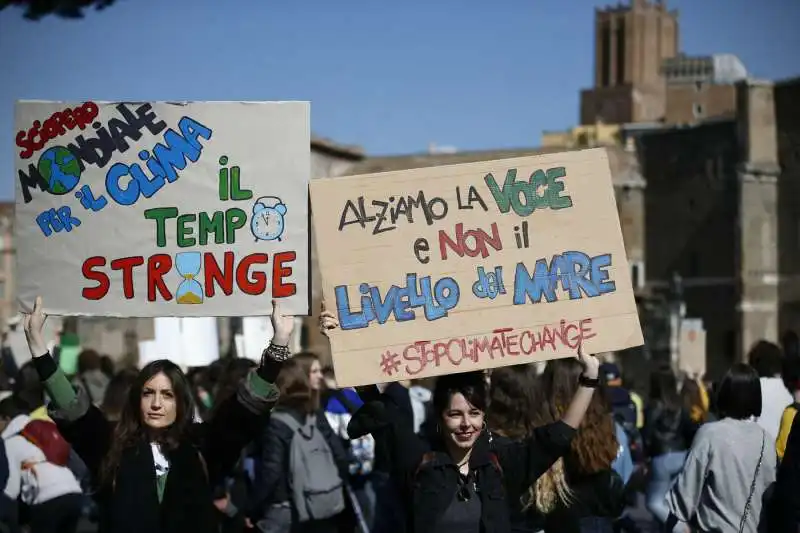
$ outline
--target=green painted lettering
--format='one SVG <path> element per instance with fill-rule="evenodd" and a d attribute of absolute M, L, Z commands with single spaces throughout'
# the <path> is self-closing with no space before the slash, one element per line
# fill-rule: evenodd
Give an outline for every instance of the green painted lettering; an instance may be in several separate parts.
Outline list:
<path fill-rule="evenodd" d="M 181 248 L 191 247 L 196 245 L 196 239 L 193 235 L 192 237 L 193 229 L 189 224 L 195 222 L 197 216 L 194 214 L 183 214 L 177 217 L 177 245 Z"/>
<path fill-rule="evenodd" d="M 225 222 L 226 228 L 225 232 L 227 237 L 227 244 L 235 244 L 235 232 L 246 224 L 247 216 L 243 210 L 239 208 L 232 208 L 225 211 Z"/>
<path fill-rule="evenodd" d="M 156 243 L 157 247 L 166 247 L 166 239 L 165 222 L 167 219 L 176 218 L 178 215 L 178 209 L 175 207 L 160 207 L 145 210 L 144 215 L 145 219 L 156 221 Z"/>
<path fill-rule="evenodd" d="M 198 240 L 200 245 L 207 245 L 209 241 L 209 234 L 214 233 L 214 244 L 222 244 L 225 240 L 225 218 L 222 211 L 215 211 L 212 216 L 205 212 L 199 213 L 198 220 L 199 229 L 198 232 Z"/>

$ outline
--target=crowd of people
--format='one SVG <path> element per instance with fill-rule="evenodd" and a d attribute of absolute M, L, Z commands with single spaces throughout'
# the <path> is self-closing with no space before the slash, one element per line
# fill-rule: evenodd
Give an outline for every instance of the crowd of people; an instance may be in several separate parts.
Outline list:
<path fill-rule="evenodd" d="M 338 387 L 334 373 L 312 353 L 291 354 L 287 347 L 294 321 L 276 309 L 271 319 L 275 335 L 260 362 L 230 357 L 186 372 L 165 359 L 137 368 L 114 369 L 110 360 L 88 349 L 80 354 L 76 375 L 64 375 L 41 333 L 45 317 L 39 300 L 23 321 L 32 359 L 20 367 L 4 363 L 0 385 L 9 391 L 0 404 L 0 532 L 76 533 L 79 523 L 91 524 L 102 533 L 385 533 L 636 532 L 642 525 L 630 512 L 642 498 L 657 531 L 799 533 L 800 524 L 800 355 L 763 340 L 751 349 L 747 364 L 735 363 L 717 383 L 667 366 L 653 368 L 647 388 L 632 387 L 617 365 L 579 350 L 575 357 L 550 361 L 543 368 L 530 364 L 352 389 Z M 339 326 L 331 313 L 323 312 L 320 325 L 324 333 Z"/>

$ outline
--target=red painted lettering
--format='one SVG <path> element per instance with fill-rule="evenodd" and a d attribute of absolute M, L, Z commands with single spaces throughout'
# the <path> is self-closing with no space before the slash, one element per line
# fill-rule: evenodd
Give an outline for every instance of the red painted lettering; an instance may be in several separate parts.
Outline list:
<path fill-rule="evenodd" d="M 106 258 L 99 256 L 93 256 L 84 261 L 82 268 L 82 273 L 85 279 L 97 282 L 96 286 L 83 288 L 82 295 L 86 300 L 100 300 L 107 294 L 110 287 L 110 281 L 107 275 L 101 271 L 96 271 L 95 268 L 104 267 L 106 263 Z"/>
<path fill-rule="evenodd" d="M 37 151 L 41 149 L 50 141 L 77 127 L 82 130 L 99 115 L 99 107 L 93 102 L 89 101 L 78 107 L 57 112 L 43 121 L 35 120 L 27 131 L 22 129 L 16 134 L 15 142 L 18 147 L 24 149 L 19 152 L 20 159 L 29 159 Z"/>
<path fill-rule="evenodd" d="M 229 251 L 224 253 L 223 259 L 225 267 L 221 270 L 215 257 L 211 254 L 205 254 L 204 261 L 205 287 L 205 295 L 210 298 L 215 295 L 215 284 L 219 286 L 224 295 L 230 296 L 233 292 L 234 280 L 234 253 Z"/>
<path fill-rule="evenodd" d="M 290 282 L 284 283 L 283 279 L 291 276 L 293 271 L 291 266 L 284 266 L 284 263 L 295 261 L 297 254 L 293 251 L 277 253 L 273 259 L 272 298 L 283 298 L 296 294 L 296 284 Z"/>
<path fill-rule="evenodd" d="M 171 301 L 173 296 L 162 277 L 171 271 L 173 265 L 171 256 L 166 254 L 157 254 L 152 256 L 148 259 L 147 274 L 148 281 L 147 298 L 150 302 L 156 301 L 156 289 L 164 301 Z"/>
<path fill-rule="evenodd" d="M 240 262 L 236 270 L 236 278 L 237 284 L 241 291 L 249 295 L 259 295 L 265 292 L 267 284 L 267 277 L 265 273 L 260 271 L 250 272 L 250 266 L 257 264 L 267 264 L 269 255 L 257 253 L 244 257 Z M 249 276 L 252 275 L 252 282 Z"/>
<path fill-rule="evenodd" d="M 458 223 L 455 228 L 455 241 L 450 238 L 444 230 L 439 230 L 439 241 L 441 258 L 445 261 L 448 257 L 447 248 L 449 248 L 460 257 L 468 256 L 469 257 L 477 257 L 479 254 L 483 259 L 489 256 L 489 245 L 496 251 L 502 251 L 502 243 L 498 228 L 496 223 L 492 223 L 491 228 L 492 233 L 491 236 L 484 230 L 479 228 L 472 230 L 464 231 L 463 223 Z"/>
<path fill-rule="evenodd" d="M 122 258 L 111 261 L 110 266 L 112 270 L 122 270 L 122 275 L 123 293 L 125 298 L 129 300 L 134 298 L 133 271 L 134 267 L 144 264 L 144 258 L 141 256 L 136 256 L 132 257 Z"/>

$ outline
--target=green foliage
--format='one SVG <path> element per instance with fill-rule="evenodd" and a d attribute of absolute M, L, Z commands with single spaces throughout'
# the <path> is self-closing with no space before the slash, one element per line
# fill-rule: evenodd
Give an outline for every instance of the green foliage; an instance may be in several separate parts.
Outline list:
<path fill-rule="evenodd" d="M 80 19 L 84 17 L 84 9 L 93 7 L 97 10 L 101 10 L 113 4 L 116 0 L 0 0 L 0 11 L 7 7 L 11 6 L 23 9 L 25 18 L 34 21 L 39 20 L 44 17 L 50 15 L 71 19 Z"/>

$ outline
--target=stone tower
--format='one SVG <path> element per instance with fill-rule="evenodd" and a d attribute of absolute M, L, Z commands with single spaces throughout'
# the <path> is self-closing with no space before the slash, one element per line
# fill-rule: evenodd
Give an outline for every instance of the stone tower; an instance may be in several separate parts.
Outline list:
<path fill-rule="evenodd" d="M 600 122 L 614 124 L 657 121 L 665 114 L 666 87 L 660 68 L 663 60 L 677 56 L 679 47 L 678 11 L 668 11 L 663 1 L 631 0 L 631 4 L 597 9 L 595 13 L 595 62 L 594 87 L 581 91 L 581 124 L 593 124 Z"/>

